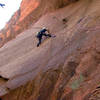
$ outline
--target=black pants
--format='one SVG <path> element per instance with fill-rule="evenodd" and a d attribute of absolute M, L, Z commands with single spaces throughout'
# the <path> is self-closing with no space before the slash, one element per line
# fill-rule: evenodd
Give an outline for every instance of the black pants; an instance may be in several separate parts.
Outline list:
<path fill-rule="evenodd" d="M 51 37 L 51 34 L 49 34 L 43 33 L 39 38 L 38 36 L 39 43 L 38 41 L 37 48 L 41 43 L 42 37 L 43 35 L 47 37 Z"/>

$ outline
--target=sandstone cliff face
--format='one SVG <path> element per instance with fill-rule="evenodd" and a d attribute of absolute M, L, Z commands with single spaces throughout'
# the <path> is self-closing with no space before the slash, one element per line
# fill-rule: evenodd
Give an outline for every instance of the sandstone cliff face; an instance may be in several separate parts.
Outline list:
<path fill-rule="evenodd" d="M 41 16 L 48 12 L 53 11 L 56 9 L 61 8 L 59 7 L 63 7 L 68 4 L 77 0 L 47 0 L 49 1 L 45 0 L 22 0 L 21 6 L 17 12 L 12 16 L 11 20 L 7 23 L 6 27 L 2 30 L 1 29 L 0 35 L 1 33 L 0 37 L 2 40 L 2 42 L 0 42 L 0 47 L 2 46 L 8 41 L 16 37 L 16 35 L 20 33 L 24 30 L 28 28 L 31 24 L 35 23 Z"/>
<path fill-rule="evenodd" d="M 47 4 L 44 9 L 42 9 L 42 13 L 38 15 L 38 21 L 26 30 L 24 31 L 13 40 L 3 46 L 0 50 L 0 58 L 2 58 L 0 61 L 0 76 L 1 74 L 0 93 L 2 100 L 100 100 L 100 5 L 100 1 L 96 0 L 81 0 L 77 2 L 71 3 L 65 0 L 57 2 L 53 0 L 49 2 L 44 0 L 44 3 L 39 2 L 42 8 L 46 4 Z M 57 38 L 50 38 L 44 41 L 38 49 L 36 46 L 37 42 L 35 38 L 35 33 L 40 29 L 34 29 L 37 27 L 42 27 L 45 26 L 49 28 L 51 33 L 55 34 Z M 21 13 L 19 18 L 21 22 L 20 25 L 23 25 L 23 20 L 26 18 L 31 18 L 30 15 L 37 12 L 32 8 L 34 11 L 31 13 L 25 13 L 25 9 L 31 12 L 31 8 L 25 8 L 21 7 L 24 13 Z M 23 7 L 28 2 L 28 0 L 24 0 L 22 3 Z M 40 8 L 36 8 L 40 13 L 41 9 Z M 29 26 L 29 22 L 28 24 L 26 20 L 25 25 Z M 65 2 L 70 5 L 64 6 Z M 51 6 L 51 2 L 56 6 Z M 53 9 L 48 8 L 49 6 Z M 22 26 L 25 28 L 27 26 Z M 3 79 L 8 78 L 5 80 Z M 31 0 L 30 1 L 32 4 Z"/>

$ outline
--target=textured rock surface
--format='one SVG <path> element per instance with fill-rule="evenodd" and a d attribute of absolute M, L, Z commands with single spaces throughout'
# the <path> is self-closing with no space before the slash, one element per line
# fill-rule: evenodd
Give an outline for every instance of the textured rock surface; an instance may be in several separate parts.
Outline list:
<path fill-rule="evenodd" d="M 2 36 L 4 37 L 0 36 L 0 38 L 4 39 L 2 40 L 4 41 L 0 42 L 0 47 L 8 41 L 16 37 L 16 35 L 20 33 L 24 30 L 28 28 L 31 24 L 33 24 L 43 15 L 48 12 L 50 12 L 62 7 L 63 7 L 68 4 L 77 0 L 47 0 L 49 1 L 45 0 L 22 0 L 21 6 L 19 10 L 13 15 L 11 19 L 7 24 L 5 28 L 0 31 L 0 34 L 4 35 Z"/>
<path fill-rule="evenodd" d="M 57 9 L 52 12 L 46 9 L 43 12 L 45 15 L 41 17 L 38 21 L 26 30 L 24 31 L 14 39 L 4 45 L 0 50 L 0 64 L 0 94 L 3 100 L 100 100 L 100 5 L 100 0 L 80 0 L 80 1 L 70 4 L 62 8 Z M 56 38 L 51 38 L 44 41 L 38 49 L 36 46 L 37 42 L 35 38 L 35 33 L 40 29 L 36 29 L 33 27 L 41 27 L 43 26 L 48 27 L 52 33 L 56 35 Z M 23 2 L 29 2 L 26 0 Z M 45 14 L 47 12 L 49 13 Z"/>

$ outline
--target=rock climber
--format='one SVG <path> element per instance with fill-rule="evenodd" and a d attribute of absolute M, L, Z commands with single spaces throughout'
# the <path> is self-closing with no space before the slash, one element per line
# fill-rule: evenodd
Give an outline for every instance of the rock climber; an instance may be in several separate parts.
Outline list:
<path fill-rule="evenodd" d="M 2 8 L 6 5 L 5 4 L 0 3 L 0 5 Z"/>
<path fill-rule="evenodd" d="M 36 37 L 37 37 L 39 41 L 37 45 L 38 48 L 41 43 L 42 38 L 43 36 L 50 37 L 54 37 L 56 36 L 52 36 L 47 28 L 43 27 L 37 34 Z"/>

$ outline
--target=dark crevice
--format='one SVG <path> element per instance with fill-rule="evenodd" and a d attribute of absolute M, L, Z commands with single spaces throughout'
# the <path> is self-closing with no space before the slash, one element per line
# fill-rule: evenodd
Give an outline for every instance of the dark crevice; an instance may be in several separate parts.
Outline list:
<path fill-rule="evenodd" d="M 75 62 L 68 62 L 69 69 L 71 73 L 70 72 L 71 78 L 75 73 L 76 68 L 79 64 Z"/>
<path fill-rule="evenodd" d="M 12 90 L 11 89 L 7 87 L 6 90 L 8 91 Z"/>
<path fill-rule="evenodd" d="M 84 18 L 83 16 L 82 18 L 78 20 L 77 24 L 79 24 Z"/>
<path fill-rule="evenodd" d="M 96 98 L 98 98 L 97 96 L 95 96 L 96 95 L 96 93 L 99 94 L 97 93 L 99 91 L 98 89 L 100 89 L 100 86 L 96 87 L 96 89 L 91 93 L 88 94 L 87 96 L 85 96 L 85 98 L 83 100 L 90 100 L 90 99 L 92 100 L 91 97 L 93 97 L 94 96 L 95 97 L 95 100 L 99 100 L 100 98 L 99 99 L 96 99 Z M 94 94 L 95 94 L 95 95 Z M 93 99 L 94 100 L 94 99 Z"/>
<path fill-rule="evenodd" d="M 100 88 L 100 86 L 98 86 L 97 89 Z"/>
<path fill-rule="evenodd" d="M 0 76 L 0 78 L 4 80 L 4 81 L 8 81 L 10 79 Z"/>
<path fill-rule="evenodd" d="M 63 18 L 62 20 L 63 24 L 65 24 L 69 21 L 68 20 L 67 18 Z"/>
<path fill-rule="evenodd" d="M 45 100 L 45 96 L 47 100 L 49 100 L 51 94 L 58 79 L 60 74 L 60 70 L 62 69 L 52 70 L 53 69 L 47 71 L 47 73 L 46 71 L 42 77 L 43 81 L 44 82 L 40 82 L 42 83 L 40 88 L 39 93 L 41 95 L 39 95 L 37 100 Z M 50 84 L 47 83 L 50 82 Z M 44 88 L 44 86 L 45 86 L 45 87 Z"/>
<path fill-rule="evenodd" d="M 64 78 L 64 80 L 62 81 L 62 83 L 61 83 L 61 87 L 59 88 L 59 92 L 57 97 L 57 100 L 59 100 L 59 98 L 61 98 L 63 93 L 63 94 L 65 85 L 66 86 L 66 84 L 69 82 L 70 79 L 71 79 L 71 77 L 73 77 L 75 73 L 76 68 L 80 64 L 74 61 L 69 61 L 68 64 L 66 65 L 67 67 L 64 69 L 64 73 L 63 74 L 65 78 Z M 69 97 L 67 97 L 68 99 Z M 68 96 L 68 95 L 67 96 Z M 69 100 L 69 99 L 68 100 Z"/>

